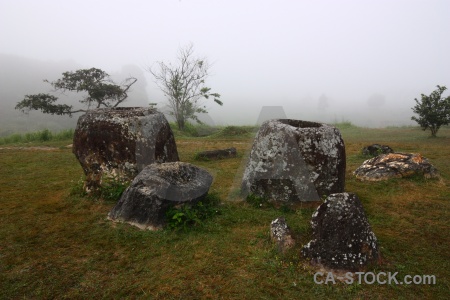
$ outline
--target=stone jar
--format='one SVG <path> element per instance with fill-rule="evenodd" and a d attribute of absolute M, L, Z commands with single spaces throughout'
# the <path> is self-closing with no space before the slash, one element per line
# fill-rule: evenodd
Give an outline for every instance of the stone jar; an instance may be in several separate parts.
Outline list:
<path fill-rule="evenodd" d="M 290 119 L 275 119 L 264 122 L 257 133 L 243 177 L 241 188 L 243 195 L 253 194 L 281 204 L 294 204 L 306 201 L 318 201 L 323 196 L 344 191 L 346 160 L 344 142 L 338 129 L 326 124 Z"/>
<path fill-rule="evenodd" d="M 146 165 L 156 162 L 173 162 L 179 160 L 174 136 L 168 122 L 163 114 L 153 109 L 141 107 L 121 107 L 117 108 L 104 108 L 90 110 L 83 115 L 79 117 L 73 140 L 73 152 L 80 163 L 86 176 L 85 187 L 87 192 L 97 189 L 106 177 L 127 181 L 131 181 Z"/>

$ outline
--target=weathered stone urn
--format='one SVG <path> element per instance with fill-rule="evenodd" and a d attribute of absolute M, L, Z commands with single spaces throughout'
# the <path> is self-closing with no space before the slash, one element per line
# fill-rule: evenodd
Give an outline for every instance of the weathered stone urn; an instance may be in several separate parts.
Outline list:
<path fill-rule="evenodd" d="M 326 124 L 290 119 L 277 119 L 264 122 L 257 133 L 243 177 L 241 190 L 244 195 L 253 194 L 260 197 L 264 197 L 270 201 L 291 205 L 306 201 L 318 201 L 322 196 L 344 191 L 346 159 L 345 154 L 345 145 L 338 129 Z"/>
<path fill-rule="evenodd" d="M 90 110 L 83 115 L 79 117 L 73 140 L 73 152 L 80 163 L 86 176 L 85 189 L 89 192 L 98 188 L 105 176 L 116 179 L 130 181 L 147 165 L 156 162 L 173 162 L 179 160 L 174 137 L 167 120 L 163 114 L 153 109 L 140 107 L 126 107 L 122 108 L 105 108 Z"/>

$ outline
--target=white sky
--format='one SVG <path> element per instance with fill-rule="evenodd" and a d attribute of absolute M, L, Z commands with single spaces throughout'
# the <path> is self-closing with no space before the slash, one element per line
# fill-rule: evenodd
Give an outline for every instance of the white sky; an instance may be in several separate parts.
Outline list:
<path fill-rule="evenodd" d="M 198 55 L 207 57 L 212 64 L 212 75 L 207 83 L 213 91 L 222 94 L 223 108 L 211 103 L 207 105 L 214 120 L 223 124 L 254 124 L 262 106 L 283 106 L 288 117 L 307 120 L 321 120 L 327 122 L 349 120 L 359 125 L 376 126 L 414 124 L 410 120 L 414 99 L 422 93 L 429 94 L 438 84 L 450 87 L 450 0 L 341 0 L 279 1 L 149 0 L 66 1 L 56 0 L 0 0 L 0 53 L 17 55 L 35 59 L 56 61 L 72 59 L 84 67 L 97 67 L 111 73 L 128 64 L 135 64 L 144 69 L 157 61 L 174 62 L 178 48 L 192 42 Z M 164 102 L 148 72 L 148 95 L 151 102 Z M 385 100 L 383 105 L 370 106 L 368 101 L 374 94 Z M 318 110 L 318 100 L 323 94 L 328 100 L 328 106 Z"/>

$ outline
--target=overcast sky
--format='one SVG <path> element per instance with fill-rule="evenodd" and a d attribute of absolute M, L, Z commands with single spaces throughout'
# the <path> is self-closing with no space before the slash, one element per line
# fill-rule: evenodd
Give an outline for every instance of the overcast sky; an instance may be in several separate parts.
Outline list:
<path fill-rule="evenodd" d="M 213 65 L 207 85 L 222 95 L 223 107 L 207 102 L 212 117 L 218 124 L 255 124 L 262 106 L 282 106 L 289 118 L 329 122 L 348 120 L 360 125 L 376 126 L 412 124 L 410 120 L 414 99 L 422 93 L 430 94 L 438 84 L 450 87 L 450 1 L 446 0 L 343 0 L 278 1 L 150 0 L 103 1 L 19 0 L 0 0 L 0 53 L 48 61 L 74 60 L 83 67 L 96 67 L 112 73 L 125 65 L 134 64 L 144 69 L 157 61 L 174 62 L 179 47 L 193 43 L 196 54 L 207 57 Z M 150 101 L 163 103 L 164 99 L 147 72 L 147 90 Z"/>

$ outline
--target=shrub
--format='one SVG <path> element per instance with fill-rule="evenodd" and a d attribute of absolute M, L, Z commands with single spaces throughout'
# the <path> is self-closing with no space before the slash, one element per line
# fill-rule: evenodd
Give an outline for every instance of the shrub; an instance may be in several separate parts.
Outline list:
<path fill-rule="evenodd" d="M 85 190 L 84 185 L 85 181 L 85 177 L 83 176 L 75 183 L 74 183 L 71 189 L 70 194 L 75 196 L 84 197 L 89 196 L 90 199 L 97 200 L 102 199 L 108 201 L 118 201 L 125 190 L 129 186 L 130 182 L 116 179 L 117 178 L 107 178 L 102 180 L 102 184 L 99 190 L 88 193 Z"/>
<path fill-rule="evenodd" d="M 41 141 L 48 141 L 52 139 L 52 134 L 48 129 L 44 129 L 43 131 L 38 132 L 38 140 Z"/>
<path fill-rule="evenodd" d="M 217 206 L 220 202 L 219 196 L 215 193 L 209 193 L 204 200 L 197 203 L 193 205 L 186 204 L 179 206 L 174 206 L 169 209 L 166 213 L 166 218 L 169 229 L 178 230 L 182 229 L 185 231 L 190 227 L 203 225 L 204 221 L 220 213 Z"/>
<path fill-rule="evenodd" d="M 103 179 L 101 187 L 99 192 L 100 194 L 99 196 L 103 199 L 107 201 L 118 201 L 123 193 L 129 185 L 130 183 L 129 181 L 125 181 L 114 178 L 106 178 L 108 179 Z"/>

